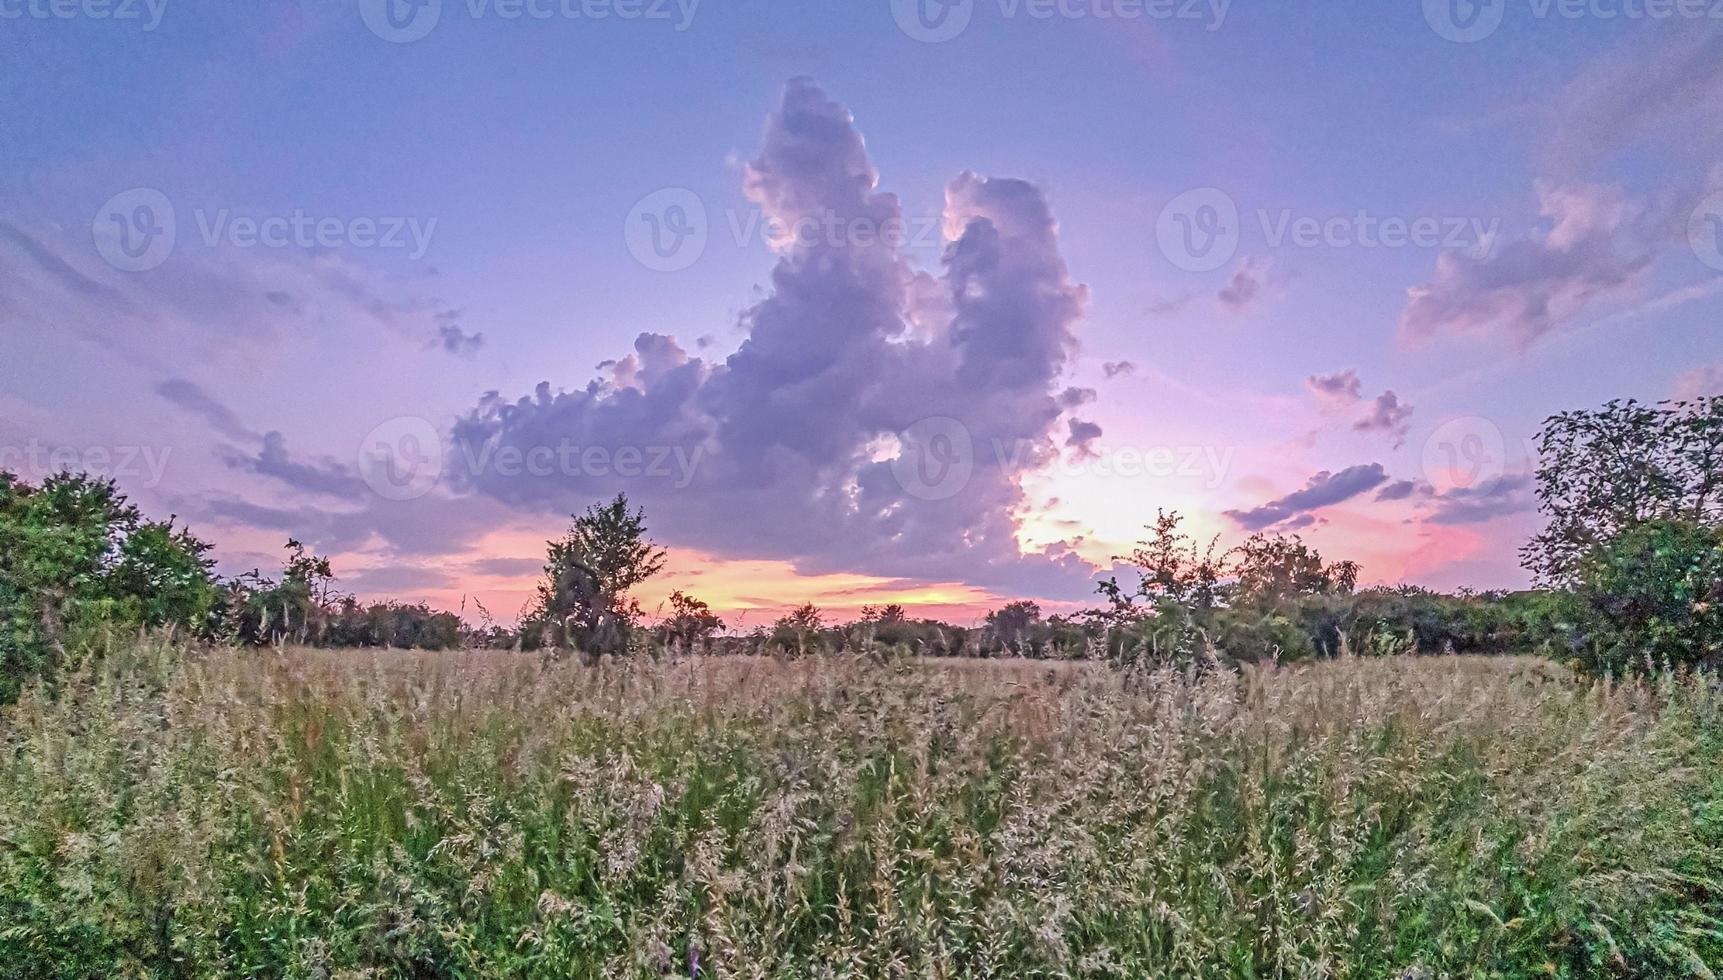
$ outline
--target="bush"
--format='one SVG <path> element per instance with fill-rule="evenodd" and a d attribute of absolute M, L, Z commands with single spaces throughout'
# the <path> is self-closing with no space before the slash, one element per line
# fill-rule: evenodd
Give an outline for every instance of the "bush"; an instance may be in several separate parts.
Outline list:
<path fill-rule="evenodd" d="M 210 627 L 220 596 L 205 556 L 211 547 L 172 522 L 148 522 L 111 482 L 80 475 L 55 475 L 36 488 L 0 471 L 0 704 L 14 699 L 31 678 L 51 676 L 60 665 L 80 653 L 83 639 L 99 627 L 179 627 L 202 633 Z"/>
<path fill-rule="evenodd" d="M 1622 532 L 1606 545 L 1592 551 L 1581 561 L 1574 586 L 1573 646 L 1582 665 L 1594 671 L 1619 673 L 1653 664 L 1698 665 L 1717 662 L 1723 654 L 1723 529 L 1682 521 L 1652 521 Z"/>

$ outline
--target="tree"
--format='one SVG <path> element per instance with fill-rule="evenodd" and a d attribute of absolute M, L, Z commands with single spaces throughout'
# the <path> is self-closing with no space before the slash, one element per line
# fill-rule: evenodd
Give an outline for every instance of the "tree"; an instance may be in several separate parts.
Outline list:
<path fill-rule="evenodd" d="M 228 583 L 225 609 L 227 620 L 226 633 L 235 641 L 250 644 L 268 644 L 286 640 L 307 643 L 326 642 L 330 619 L 340 607 L 354 605 L 351 597 L 338 596 L 333 587 L 335 579 L 330 558 L 309 553 L 301 542 L 290 538 L 285 546 L 289 554 L 279 582 L 256 570 L 240 575 Z"/>
<path fill-rule="evenodd" d="M 1723 520 L 1723 396 L 1690 401 L 1665 402 L 1650 406 L 1631 400 L 1610 402 L 1600 409 L 1562 413 L 1547 419 L 1539 436 L 1538 499 L 1548 525 L 1522 549 L 1523 564 L 1544 584 L 1558 587 L 1572 584 L 1592 553 L 1628 530 L 1652 521 L 1687 521 L 1699 526 L 1717 526 Z"/>
<path fill-rule="evenodd" d="M 800 654 L 823 648 L 821 633 L 825 626 L 824 616 L 820 609 L 812 603 L 805 603 L 779 619 L 775 622 L 769 637 L 770 646 L 784 653 Z"/>
<path fill-rule="evenodd" d="M 712 612 L 710 606 L 706 602 L 677 590 L 669 598 L 672 614 L 660 627 L 660 636 L 667 642 L 675 642 L 686 648 L 709 642 L 715 634 L 724 628 L 723 620 Z"/>
<path fill-rule="evenodd" d="M 1234 581 L 1232 592 L 1241 601 L 1279 601 L 1308 596 L 1349 595 L 1355 590 L 1360 567 L 1349 560 L 1326 565 L 1320 553 L 1308 546 L 1297 536 L 1271 536 L 1255 534 L 1228 554 L 1237 556 L 1229 570 Z"/>
<path fill-rule="evenodd" d="M 1140 615 L 1139 600 L 1153 608 L 1168 604 L 1194 611 L 1211 609 L 1217 602 L 1220 582 L 1225 573 L 1225 555 L 1216 558 L 1217 539 L 1212 539 L 1205 548 L 1180 529 L 1184 518 L 1177 512 L 1158 511 L 1150 539 L 1141 542 L 1128 556 L 1115 556 L 1114 561 L 1129 563 L 1137 568 L 1139 581 L 1135 590 L 1127 592 L 1113 577 L 1101 582 L 1097 589 L 1109 602 L 1111 609 L 1104 615 L 1116 622 L 1131 620 Z"/>
<path fill-rule="evenodd" d="M 1042 612 L 1038 604 L 1031 601 L 1014 601 L 999 610 L 991 612 L 986 616 L 986 626 L 993 637 L 1002 647 L 1021 648 L 1030 637 L 1031 631 L 1042 622 Z"/>
<path fill-rule="evenodd" d="M 1575 626 L 1582 634 L 1577 647 L 1581 664 L 1597 672 L 1624 672 L 1659 664 L 1687 665 L 1714 664 L 1723 656 L 1723 528 L 1682 520 L 1652 520 L 1620 532 L 1606 544 L 1585 553 L 1574 575 L 1573 597 L 1578 607 Z"/>
<path fill-rule="evenodd" d="M 103 624 L 134 626 L 177 626 L 201 633 L 208 629 L 220 596 L 211 574 L 210 547 L 170 520 L 150 522 L 119 491 L 116 484 L 82 475 L 54 475 L 35 488 L 6 472 L 0 472 L 0 702 L 12 700 L 32 677 L 47 676 L 76 652 L 80 635 Z"/>
<path fill-rule="evenodd" d="M 641 615 L 631 590 L 661 571 L 667 554 L 647 539 L 643 510 L 629 511 L 626 496 L 619 494 L 609 505 L 591 505 L 584 515 L 576 516 L 565 538 L 548 543 L 545 577 L 538 589 L 532 618 L 547 633 L 551 643 L 577 648 L 590 654 L 625 652 L 629 633 Z"/>

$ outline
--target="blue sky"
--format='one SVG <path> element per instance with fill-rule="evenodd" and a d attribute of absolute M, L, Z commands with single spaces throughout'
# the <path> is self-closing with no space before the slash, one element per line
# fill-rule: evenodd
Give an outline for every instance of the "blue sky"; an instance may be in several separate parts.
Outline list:
<path fill-rule="evenodd" d="M 1723 265 L 1689 239 L 1723 186 L 1723 18 L 1645 15 L 1645 5 L 1498 0 L 1477 9 L 1501 26 L 1473 42 L 1449 40 L 1446 3 L 1150 5 L 1113 0 L 1047 5 L 988 0 L 950 7 L 968 26 L 934 44 L 899 26 L 906 4 L 709 0 L 681 7 L 590 1 L 610 18 L 502 16 L 508 5 L 444 0 L 433 29 L 403 44 L 368 29 L 361 1 L 233 5 L 172 0 L 133 19 L 100 18 L 101 1 L 0 0 L 0 325 L 11 353 L 0 366 L 0 466 L 32 472 L 32 448 L 167 452 L 160 473 L 118 473 L 145 506 L 181 513 L 218 544 L 228 569 L 270 563 L 289 531 L 333 552 L 358 591 L 452 603 L 471 593 L 512 612 L 542 539 L 594 495 L 634 487 L 587 473 L 504 481 L 448 477 L 405 503 L 367 495 L 360 446 L 391 419 L 424 419 L 449 457 L 464 448 L 455 420 L 483 416 L 493 448 L 520 438 L 706 451 L 711 473 L 670 495 L 640 489 L 681 561 L 672 580 L 735 610 L 814 598 L 838 608 L 885 596 L 961 613 L 1017 593 L 1072 604 L 1160 505 L 1184 510 L 1198 529 L 1235 539 L 1247 531 L 1232 514 L 1314 490 L 1277 531 L 1301 533 L 1335 556 L 1358 555 L 1370 580 L 1517 587 L 1516 544 L 1535 526 L 1523 448 L 1544 415 L 1617 397 L 1661 398 L 1716 388 Z M 896 294 L 898 276 L 960 300 L 949 264 L 978 221 L 1004 230 L 1000 264 L 1058 294 L 1048 306 L 982 302 L 953 321 L 1015 359 L 983 392 L 959 353 L 895 362 L 908 341 L 938 348 L 953 325 Z M 921 411 L 1021 440 L 1031 450 L 940 502 L 880 479 L 918 446 L 891 431 Z M 666 188 L 691 195 L 705 213 L 706 246 L 684 269 L 653 269 L 629 248 L 629 224 Z M 173 250 L 149 269 L 115 268 L 94 229 L 136 189 L 158 192 L 176 219 Z M 1199 190 L 1238 209 L 1226 262 L 1202 272 L 1162 247 L 1172 203 Z M 873 215 L 898 214 L 909 240 L 889 254 L 854 240 L 774 247 L 760 230 L 768 216 Z M 258 246 L 232 224 L 294 217 L 333 222 L 334 237 Z M 1432 222 L 1441 240 L 1393 248 L 1360 244 L 1359 224 Z M 677 419 L 606 428 L 683 376 Z M 838 305 L 876 303 L 900 324 L 864 346 Z M 579 393 L 598 378 L 589 402 L 500 413 L 537 387 Z M 1431 462 L 1483 446 L 1484 487 Z M 834 533 L 774 533 L 824 513 L 848 493 Z M 805 399 L 797 373 L 821 353 L 827 402 Z M 376 246 L 369 230 L 417 227 L 423 248 Z M 636 377 L 651 351 L 699 366 Z M 1299 221 L 1320 229 L 1308 247 L 1270 239 Z M 867 197 L 830 184 L 829 173 L 872 175 Z M 911 560 L 904 527 L 914 527 L 941 561 Z M 772 347 L 759 322 L 804 317 Z M 924 385 L 882 401 L 881 390 L 923 370 Z M 1131 461 L 1158 449 L 1176 461 L 1151 474 Z M 1057 233 L 1008 229 L 1047 212 Z M 853 265 L 854 282 L 830 278 L 832 261 Z M 754 336 L 754 367 L 731 359 Z"/>

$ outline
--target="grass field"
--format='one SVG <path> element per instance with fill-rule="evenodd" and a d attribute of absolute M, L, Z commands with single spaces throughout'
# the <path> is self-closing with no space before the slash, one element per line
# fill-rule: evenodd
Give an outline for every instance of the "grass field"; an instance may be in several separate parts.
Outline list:
<path fill-rule="evenodd" d="M 1188 675 L 1034 663 L 729 660 L 589 667 L 503 653 L 184 652 L 162 642 L 136 644 L 81 672 L 53 699 L 34 693 L 0 718 L 0 974 L 9 977 L 235 976 L 1186 977 L 1707 976 L 1723 959 L 1723 698 L 1700 679 L 1593 685 L 1533 659 L 1366 659 Z"/>

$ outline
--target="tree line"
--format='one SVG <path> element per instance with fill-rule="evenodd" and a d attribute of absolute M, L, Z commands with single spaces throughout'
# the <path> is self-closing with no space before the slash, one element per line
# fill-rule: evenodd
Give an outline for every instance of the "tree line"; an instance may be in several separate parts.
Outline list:
<path fill-rule="evenodd" d="M 837 625 L 810 604 L 743 635 L 732 633 L 704 601 L 676 591 L 664 616 L 649 621 L 633 592 L 665 567 L 666 551 L 648 539 L 645 515 L 620 496 L 574 517 L 565 535 L 548 543 L 542 579 L 516 627 L 501 626 L 475 602 L 476 627 L 455 613 L 399 602 L 364 603 L 339 591 L 332 563 L 290 539 L 281 573 L 217 577 L 208 544 L 174 521 L 150 521 L 110 482 L 75 473 L 52 476 L 36 487 L 0 472 L 0 701 L 9 700 L 33 677 L 50 677 L 119 629 L 174 628 L 204 640 L 251 646 L 290 642 L 340 647 L 469 648 L 570 651 L 592 656 L 691 651 L 799 655 L 849 649 L 896 655 L 1091 658 L 1123 663 L 1219 656 L 1242 660 L 1310 658 L 1354 653 L 1538 651 L 1598 672 L 1621 672 L 1655 664 L 1713 664 L 1723 651 L 1723 397 L 1648 405 L 1629 400 L 1551 417 L 1540 430 L 1537 494 L 1546 525 L 1521 551 L 1538 587 L 1522 592 L 1440 594 L 1412 587 L 1359 589 L 1356 563 L 1330 562 L 1296 536 L 1256 535 L 1231 550 L 1191 539 L 1177 513 L 1159 513 L 1143 543 L 1118 559 L 1134 570 L 1136 582 L 1100 582 L 1097 607 L 1074 615 L 1044 617 L 1035 602 L 1010 602 L 973 629 L 909 616 L 901 605 L 868 608 L 854 621 Z"/>

